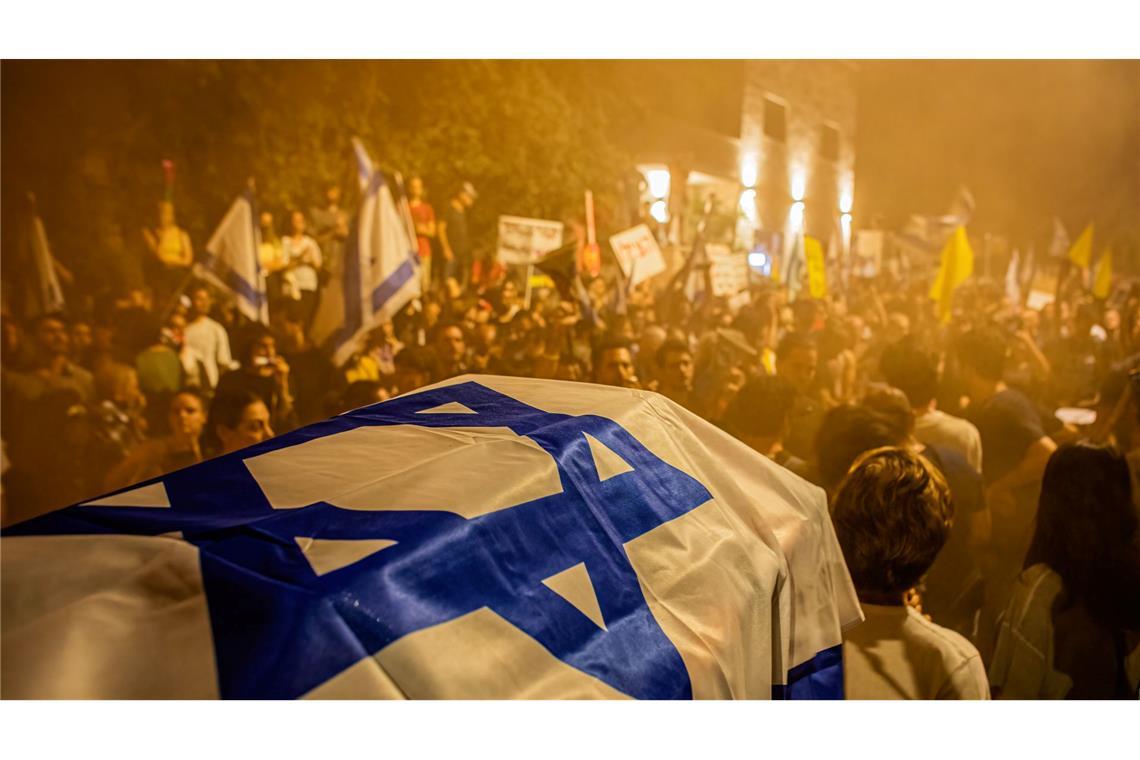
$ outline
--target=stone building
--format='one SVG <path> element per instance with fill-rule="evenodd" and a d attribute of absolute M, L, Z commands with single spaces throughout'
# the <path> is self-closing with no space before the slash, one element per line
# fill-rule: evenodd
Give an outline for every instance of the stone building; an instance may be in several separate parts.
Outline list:
<path fill-rule="evenodd" d="M 754 176 L 756 224 L 761 230 L 785 230 L 790 216 L 795 223 L 801 215 L 804 232 L 827 241 L 841 214 L 850 214 L 853 200 L 858 79 L 858 66 L 854 62 L 830 60 L 805 60 L 797 61 L 748 61 L 742 96 L 742 115 L 739 139 L 741 185 L 747 190 Z M 804 204 L 799 210 L 792 207 L 798 200 Z"/>

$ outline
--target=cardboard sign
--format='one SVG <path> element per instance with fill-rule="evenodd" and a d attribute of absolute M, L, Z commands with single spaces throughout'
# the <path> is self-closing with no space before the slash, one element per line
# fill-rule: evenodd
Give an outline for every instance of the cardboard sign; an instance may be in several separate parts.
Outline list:
<path fill-rule="evenodd" d="M 732 252 L 727 245 L 719 244 L 708 244 L 705 249 L 711 265 L 711 274 L 712 291 L 714 296 L 732 296 L 747 288 L 749 280 L 747 258 L 745 254 Z"/>
<path fill-rule="evenodd" d="M 666 270 L 664 258 L 655 238 L 647 225 L 641 224 L 610 237 L 611 246 L 631 287 Z"/>
<path fill-rule="evenodd" d="M 543 255 L 562 246 L 563 238 L 563 223 L 554 221 L 508 216 L 499 216 L 498 259 L 505 264 L 528 265 L 535 263 L 541 259 Z"/>

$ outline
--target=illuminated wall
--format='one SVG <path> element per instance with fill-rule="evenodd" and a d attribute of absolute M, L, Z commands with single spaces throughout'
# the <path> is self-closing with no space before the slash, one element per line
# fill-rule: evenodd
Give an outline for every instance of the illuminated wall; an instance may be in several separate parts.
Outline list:
<path fill-rule="evenodd" d="M 856 119 L 859 68 L 850 61 L 749 61 L 744 84 L 740 141 L 743 175 L 756 174 L 755 195 L 758 225 L 767 230 L 782 230 L 802 216 L 805 231 L 826 241 L 837 224 L 839 213 L 851 210 L 854 184 Z M 755 161 L 755 170 L 747 165 Z M 792 206 L 798 200 L 804 205 Z"/>

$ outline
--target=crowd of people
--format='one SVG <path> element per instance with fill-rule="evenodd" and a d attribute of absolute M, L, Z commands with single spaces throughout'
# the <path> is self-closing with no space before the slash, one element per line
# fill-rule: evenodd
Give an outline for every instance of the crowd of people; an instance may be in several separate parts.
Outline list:
<path fill-rule="evenodd" d="M 278 236 L 272 212 L 261 212 L 261 262 L 268 274 L 269 325 L 250 322 L 214 287 L 193 277 L 193 243 L 166 202 L 138 241 L 150 273 L 145 287 L 95 294 L 71 287 L 68 314 L 3 314 L 4 520 L 12 522 L 238 449 L 310 422 L 468 372 L 593 382 L 659 392 L 827 491 L 835 529 L 867 618 L 844 641 L 848 696 L 878 698 L 1135 697 L 1140 665 L 1140 538 L 1135 480 L 1140 469 L 1140 406 L 1133 386 L 1140 363 L 1140 285 L 1119 286 L 1106 301 L 1092 298 L 1077 272 L 1062 272 L 1055 299 L 1038 310 L 1014 302 L 994 283 L 973 279 L 958 289 L 951 322 L 938 320 L 925 279 L 854 278 L 819 300 L 767 278 L 755 277 L 744 305 L 713 296 L 684 297 L 671 280 L 627 288 L 612 263 L 571 287 L 554 279 L 528 288 L 525 273 L 476 254 L 466 220 L 478 193 L 466 182 L 438 209 L 429 204 L 421 179 L 407 183 L 423 274 L 423 294 L 369 333 L 340 367 L 312 334 L 331 262 L 343 254 L 350 220 L 334 187 L 318 208 L 289 211 L 289 233 Z"/>

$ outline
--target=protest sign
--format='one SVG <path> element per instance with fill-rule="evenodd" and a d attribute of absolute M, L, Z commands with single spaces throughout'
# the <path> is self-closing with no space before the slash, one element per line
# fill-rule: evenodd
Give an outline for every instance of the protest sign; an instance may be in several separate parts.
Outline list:
<path fill-rule="evenodd" d="M 655 238 L 647 225 L 641 224 L 610 237 L 610 244 L 625 275 L 630 281 L 628 286 L 632 287 L 666 269 L 664 258 Z"/>
<path fill-rule="evenodd" d="M 748 288 L 748 271 L 747 258 L 745 254 L 732 252 L 727 245 L 719 244 L 710 244 L 705 246 L 711 267 L 712 292 L 714 296 L 732 296 Z"/>
<path fill-rule="evenodd" d="M 563 240 L 563 223 L 553 221 L 510 216 L 499 216 L 498 259 L 505 264 L 530 265 L 541 259 L 544 254 L 561 247 Z"/>

